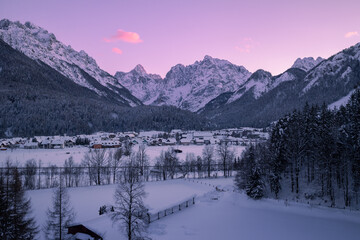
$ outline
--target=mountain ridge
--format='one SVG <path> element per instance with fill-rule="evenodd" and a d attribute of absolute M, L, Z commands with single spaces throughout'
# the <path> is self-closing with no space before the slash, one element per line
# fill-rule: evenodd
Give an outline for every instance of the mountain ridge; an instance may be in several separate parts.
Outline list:
<path fill-rule="evenodd" d="M 157 75 L 151 74 L 147 74 L 143 67 L 140 72 L 145 73 L 137 78 L 135 73 L 139 71 L 139 65 L 128 73 L 118 72 L 115 75 L 116 78 L 146 105 L 172 105 L 187 110 L 195 112 L 206 105 L 207 102 L 224 92 L 233 91 L 244 83 L 251 73 L 244 67 L 233 64 L 226 60 L 218 59 L 207 55 L 200 61 L 196 61 L 192 64 L 186 66 L 182 64 L 178 64 L 174 66 L 169 70 L 164 79 Z M 140 85 L 145 83 L 145 86 Z"/>
<path fill-rule="evenodd" d="M 110 100 L 124 106 L 137 106 L 143 104 L 136 98 L 113 77 L 98 66 L 95 60 L 82 50 L 78 52 L 71 48 L 71 46 L 67 46 L 56 39 L 55 35 L 42 28 L 37 26 L 33 23 L 27 22 L 23 24 L 17 21 L 13 22 L 7 19 L 0 20 L 0 39 L 7 43 L 12 47 L 34 60 L 40 60 L 76 83 L 93 91 L 100 96 L 106 97 Z"/>

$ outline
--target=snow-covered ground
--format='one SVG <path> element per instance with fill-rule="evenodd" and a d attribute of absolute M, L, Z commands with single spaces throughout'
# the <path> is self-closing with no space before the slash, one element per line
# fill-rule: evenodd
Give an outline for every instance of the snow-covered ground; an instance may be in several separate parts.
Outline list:
<path fill-rule="evenodd" d="M 291 203 L 285 204 L 281 201 L 267 199 L 256 201 L 249 199 L 246 195 L 231 191 L 233 184 L 231 179 L 221 179 L 217 180 L 207 180 L 225 189 L 230 191 L 221 192 L 211 191 L 199 198 L 195 206 L 186 211 L 164 218 L 152 223 L 149 228 L 150 237 L 157 240 L 168 239 L 176 240 L 181 239 L 252 239 L 256 240 L 265 239 L 288 240 L 286 239 L 313 240 L 320 240 L 343 239 L 352 240 L 359 239 L 360 233 L 360 213 L 326 208 L 310 208 L 305 205 Z"/>
<path fill-rule="evenodd" d="M 155 212 L 196 194 L 196 204 L 185 210 L 151 223 L 148 230 L 151 238 L 155 240 L 170 239 L 174 240 L 181 239 L 274 239 L 278 240 L 285 239 L 313 239 L 320 240 L 343 239 L 352 240 L 359 239 L 360 233 L 360 212 L 325 208 L 311 208 L 306 205 L 291 202 L 286 204 L 282 201 L 267 199 L 256 201 L 250 199 L 244 194 L 233 192 L 233 178 L 223 179 L 224 178 L 214 179 L 176 180 L 156 182 L 149 182 L 145 184 L 145 189 L 148 194 L 145 201 L 151 212 Z M 103 234 L 106 240 L 119 239 L 120 234 L 116 225 L 114 225 L 106 215 L 98 216 L 98 210 L 101 205 L 113 203 L 113 195 L 116 185 L 88 187 L 74 188 L 69 189 L 71 201 L 77 215 L 76 221 L 83 223 Z M 51 204 L 51 196 L 52 190 L 46 189 L 44 190 L 36 190 L 27 192 L 31 198 L 34 211 L 39 225 L 44 224 L 46 208 Z M 216 191 L 214 186 L 226 191 Z"/>
<path fill-rule="evenodd" d="M 13 162 L 17 162 L 22 165 L 29 159 L 41 160 L 43 166 L 47 166 L 49 164 L 54 164 L 58 166 L 63 166 L 66 159 L 73 156 L 73 160 L 77 163 L 81 163 L 81 162 L 85 154 L 90 148 L 77 146 L 72 148 L 58 149 L 19 149 L 3 151 L 0 151 L 0 166 L 5 162 L 7 158 L 10 158 Z M 187 146 L 179 145 L 175 145 L 174 148 L 182 150 L 182 153 L 177 154 L 180 160 L 185 160 L 187 153 L 193 153 L 197 156 L 202 156 L 202 151 L 205 145 L 191 145 Z M 159 157 L 162 150 L 166 151 L 170 146 L 146 146 L 146 153 L 150 159 L 150 164 L 154 164 L 158 155 Z M 245 147 L 241 146 L 232 146 L 236 154 L 236 156 L 240 156 Z M 137 151 L 139 146 L 138 144 L 133 147 L 133 151 Z M 109 151 L 114 151 L 114 149 L 109 149 Z M 214 150 L 216 147 L 214 144 Z"/>
<path fill-rule="evenodd" d="M 84 157 L 85 153 L 89 151 L 89 148 L 85 147 L 80 147 L 76 146 L 78 147 L 59 149 L 17 149 L 11 150 L 9 149 L 5 151 L 0 151 L 0 164 L 4 163 L 8 157 L 11 161 L 16 162 L 22 165 L 29 159 L 33 159 L 37 161 L 41 159 L 43 166 L 47 166 L 49 164 L 55 164 L 58 166 L 62 166 L 66 159 L 72 156 L 75 162 L 80 163 Z"/>
<path fill-rule="evenodd" d="M 105 232 L 109 234 L 118 234 L 117 228 L 113 228 L 110 220 L 100 216 L 101 220 L 99 224 L 99 219 L 98 211 L 101 205 L 113 205 L 114 201 L 113 196 L 117 185 L 105 185 L 101 186 L 92 186 L 88 187 L 68 188 L 71 204 L 77 214 L 76 222 L 86 223 L 100 232 Z M 198 195 L 200 196 L 214 189 L 212 186 L 192 183 L 184 180 L 167 180 L 169 181 L 149 182 L 145 182 L 145 190 L 147 195 L 144 201 L 147 207 L 151 213 L 156 213 L 161 210 L 172 205 L 187 199 L 194 195 Z M 51 202 L 53 190 L 51 189 L 44 189 L 40 190 L 35 190 L 27 191 L 27 194 L 31 199 L 33 210 L 37 222 L 41 227 L 46 223 L 46 212 L 47 208 L 51 207 Z M 101 225 L 103 221 L 111 223 L 104 229 L 96 225 Z"/>

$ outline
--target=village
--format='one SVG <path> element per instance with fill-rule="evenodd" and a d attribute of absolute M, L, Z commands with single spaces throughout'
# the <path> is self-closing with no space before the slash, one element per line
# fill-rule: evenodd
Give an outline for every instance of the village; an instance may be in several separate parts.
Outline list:
<path fill-rule="evenodd" d="M 250 128 L 243 128 L 227 129 L 212 131 L 184 131 L 179 129 L 175 129 L 169 132 L 157 131 L 125 132 L 112 133 L 102 132 L 98 132 L 90 135 L 62 136 L 47 136 L 21 137 L 17 137 L 5 139 L 0 139 L 0 150 L 3 151 L 17 149 L 59 149 L 70 148 L 79 145 L 86 146 L 90 148 L 120 148 L 123 141 L 128 141 L 133 145 L 143 144 L 149 146 L 199 145 L 213 145 L 225 142 L 231 145 L 247 146 L 251 144 L 254 144 L 265 141 L 269 138 L 269 134 L 266 129 Z"/>

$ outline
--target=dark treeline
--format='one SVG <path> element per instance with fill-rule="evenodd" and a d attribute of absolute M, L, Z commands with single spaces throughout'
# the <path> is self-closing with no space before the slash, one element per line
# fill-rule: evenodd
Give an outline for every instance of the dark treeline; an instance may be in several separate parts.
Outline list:
<path fill-rule="evenodd" d="M 306 105 L 302 111 L 295 111 L 291 114 L 279 120 L 274 126 L 269 140 L 265 143 L 250 147 L 244 153 L 236 179 L 237 186 L 241 189 L 245 189 L 248 195 L 254 198 L 260 198 L 264 196 L 287 199 L 292 197 L 296 199 L 305 200 L 306 202 L 322 204 L 334 207 L 359 207 L 360 169 L 360 91 L 356 90 L 345 107 L 343 105 L 340 109 L 330 110 L 324 104 L 322 107 Z"/>

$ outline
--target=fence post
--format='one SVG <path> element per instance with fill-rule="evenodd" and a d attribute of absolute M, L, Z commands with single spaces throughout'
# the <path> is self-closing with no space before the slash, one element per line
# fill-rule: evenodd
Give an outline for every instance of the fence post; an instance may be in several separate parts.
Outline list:
<path fill-rule="evenodd" d="M 179 211 L 181 211 L 181 204 L 179 204 Z"/>
<path fill-rule="evenodd" d="M 186 207 L 188 207 L 188 201 L 186 201 Z"/>
<path fill-rule="evenodd" d="M 172 206 L 172 215 L 174 213 L 173 208 Z"/>
<path fill-rule="evenodd" d="M 150 214 L 148 213 L 147 212 L 148 220 L 149 225 L 151 222 Z"/>
<path fill-rule="evenodd" d="M 193 204 L 195 204 L 195 199 L 194 201 L 195 196 L 194 198 L 193 196 Z"/>

